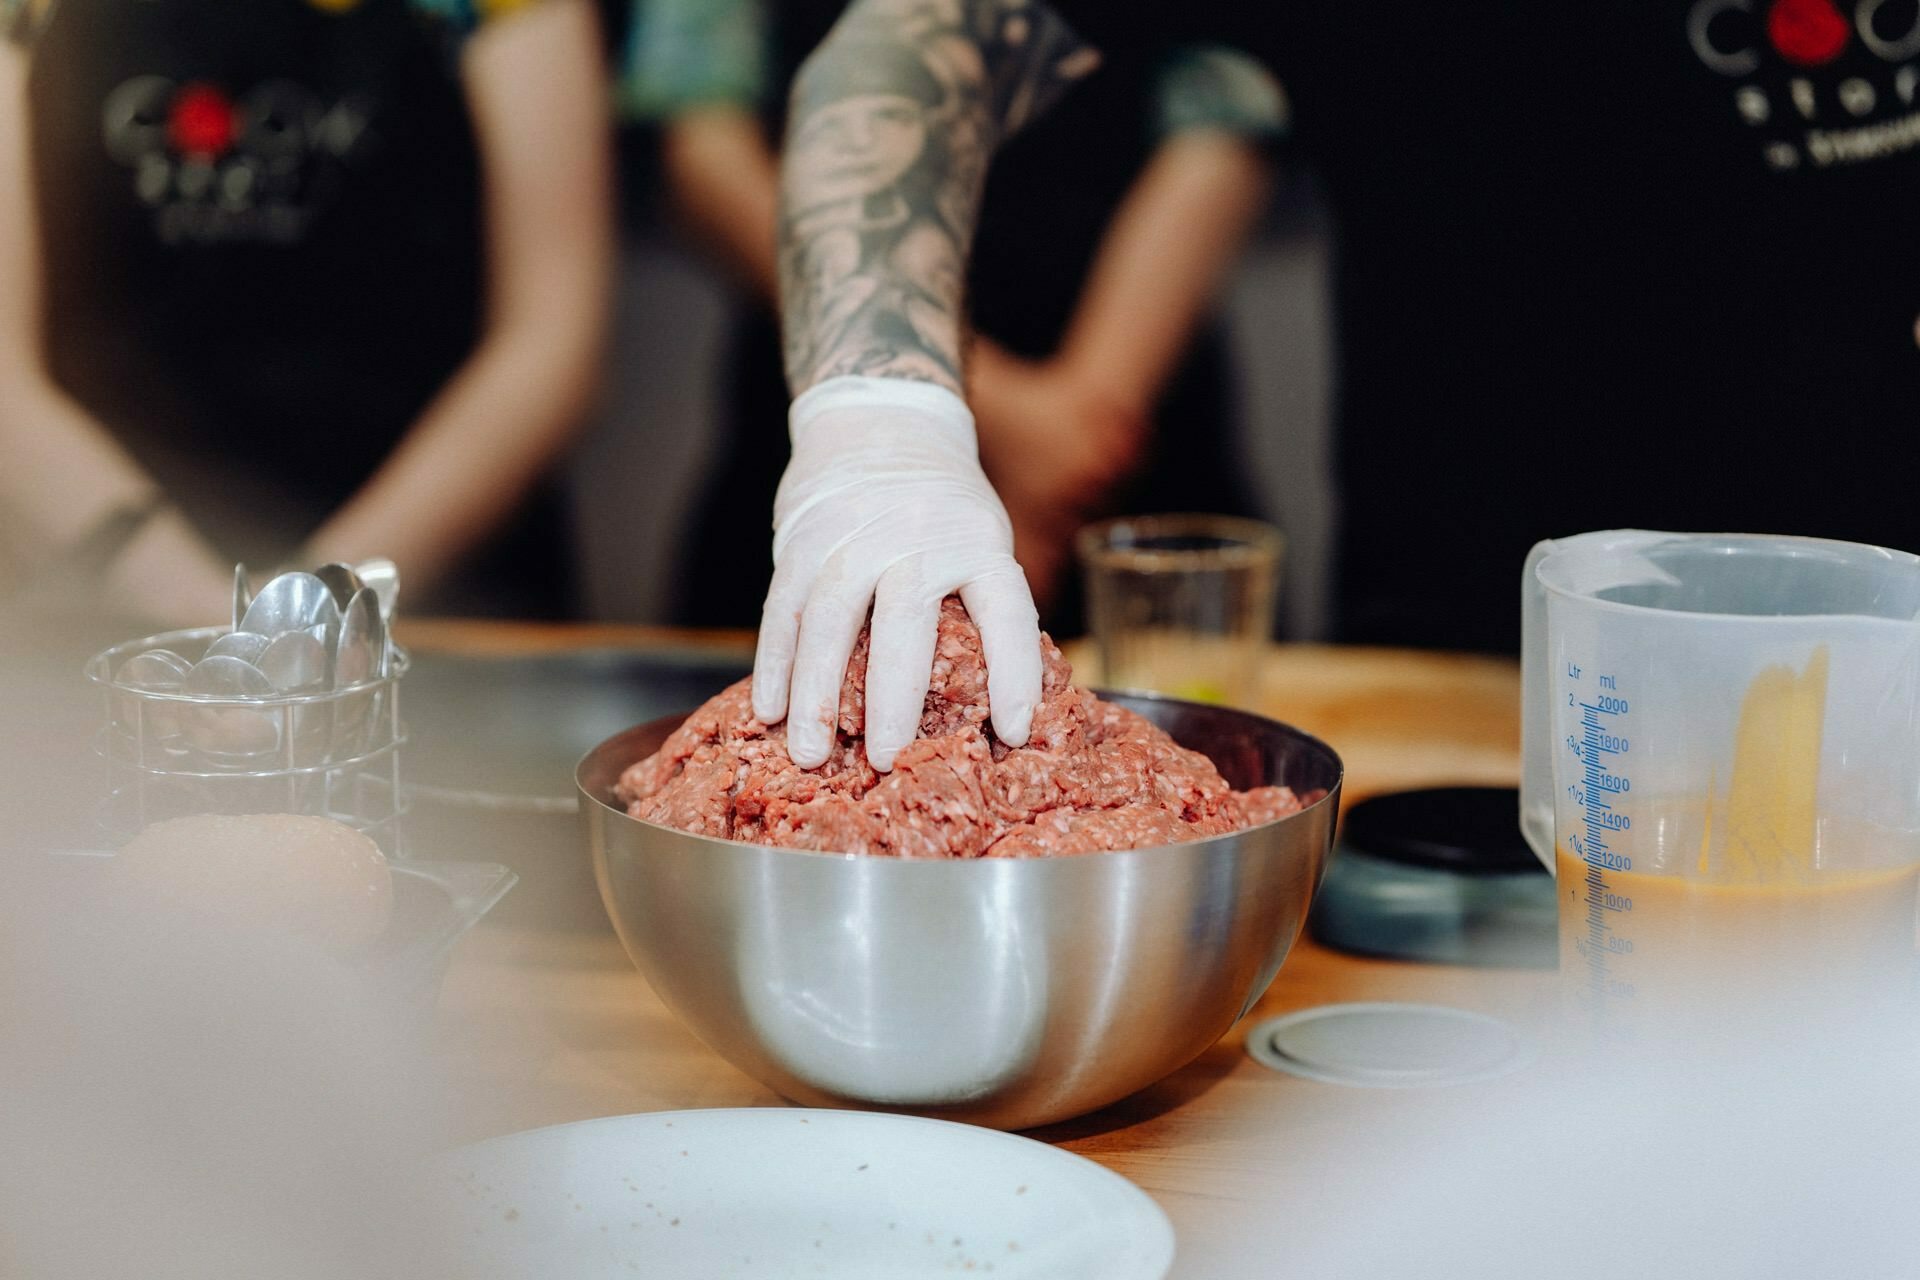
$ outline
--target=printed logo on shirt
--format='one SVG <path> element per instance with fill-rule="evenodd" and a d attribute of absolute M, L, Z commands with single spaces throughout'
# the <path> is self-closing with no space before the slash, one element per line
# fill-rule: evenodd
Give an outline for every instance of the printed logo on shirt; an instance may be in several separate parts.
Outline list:
<path fill-rule="evenodd" d="M 221 86 L 206 82 L 179 83 L 162 76 L 139 76 L 118 85 L 103 105 L 103 134 L 110 156 L 132 171 L 133 193 L 152 210 L 157 237 L 166 244 L 255 242 L 289 244 L 300 242 L 327 197 L 329 169 L 348 158 L 365 135 L 369 111 L 351 100 L 325 105 L 302 86 L 282 79 L 261 84 L 236 98 Z"/>
<path fill-rule="evenodd" d="M 1687 38 L 1701 65 L 1725 80 L 1730 110 L 1754 133 L 1761 158 L 1774 171 L 1818 170 L 1871 162 L 1920 146 L 1920 0 L 1694 0 L 1687 16 Z"/>

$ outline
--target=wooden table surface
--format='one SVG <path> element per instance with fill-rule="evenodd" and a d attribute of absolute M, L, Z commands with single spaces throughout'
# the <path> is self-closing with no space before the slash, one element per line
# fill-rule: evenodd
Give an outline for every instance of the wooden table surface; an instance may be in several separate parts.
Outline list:
<path fill-rule="evenodd" d="M 1343 1088 L 1287 1077 L 1254 1062 L 1244 1051 L 1244 1030 L 1260 1020 L 1308 1006 L 1358 1000 L 1433 1001 L 1528 1021 L 1551 1005 L 1556 981 L 1552 972 L 1479 970 L 1359 959 L 1301 939 L 1256 1010 L 1202 1057 L 1158 1085 L 1101 1112 L 1034 1133 L 1132 1178 L 1167 1210 L 1180 1239 L 1176 1277 L 1240 1274 L 1223 1253 L 1278 1198 L 1310 1205 L 1325 1195 L 1310 1166 L 1289 1154 L 1392 1119 L 1430 1092 Z M 483 925 L 460 947 L 443 989 L 436 1031 L 436 1054 L 465 1101 L 458 1137 L 474 1138 L 548 1124 L 637 1111 L 780 1104 L 780 1099 L 711 1052 L 679 1025 L 629 963 L 611 932 Z M 1512 662 L 1476 657 L 1301 645 L 1276 647 L 1268 661 L 1260 709 L 1328 740 L 1346 760 L 1348 803 L 1380 791 L 1442 783 L 1512 784 L 1518 776 L 1518 670 Z M 412 624 L 404 637 L 414 648 L 497 653 L 583 647 L 687 645 L 689 634 L 645 629 Z M 710 633 L 697 642 L 738 649 L 741 637 Z"/>

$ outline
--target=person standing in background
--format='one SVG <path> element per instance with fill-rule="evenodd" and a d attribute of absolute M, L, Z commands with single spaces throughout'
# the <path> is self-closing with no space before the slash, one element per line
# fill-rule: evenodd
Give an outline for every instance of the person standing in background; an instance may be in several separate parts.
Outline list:
<path fill-rule="evenodd" d="M 1089 518 L 1111 512 L 1181 509 L 1256 511 L 1232 447 L 1232 381 L 1209 303 L 1265 205 L 1270 185 L 1270 146 L 1285 128 L 1285 105 L 1273 80 L 1254 60 L 1227 46 L 1160 39 L 1150 27 L 1135 41 L 1103 51 L 1104 63 L 1055 114 L 1009 145 L 988 189 L 981 248 L 966 283 L 974 335 L 968 354 L 968 400 L 979 422 L 981 458 L 1009 507 L 1019 560 L 1053 620 L 1072 618 L 1071 534 Z M 769 577 L 763 525 L 787 453 L 775 323 L 778 166 L 770 140 L 783 128 L 784 86 L 845 5 L 815 0 L 637 0 L 628 71 L 638 111 L 663 122 L 664 169 L 680 220 L 761 306 L 742 320 L 732 344 L 722 453 L 689 542 L 680 592 L 682 621 L 713 625 L 751 624 Z M 837 153 L 859 154 L 835 200 L 863 207 L 854 220 L 875 226 L 914 215 L 889 192 L 907 169 L 946 163 L 928 144 L 952 89 L 930 70 L 898 86 L 854 52 L 838 61 L 835 75 L 875 88 L 874 101 L 793 139 L 803 164 L 835 166 Z"/>
<path fill-rule="evenodd" d="M 260 566 L 392 556 L 415 597 L 440 607 L 554 615 L 564 611 L 570 547 L 540 479 L 583 415 L 597 380 L 611 258 L 611 201 L 604 85 L 595 15 L 587 0 L 111 0 L 0 0 L 0 357 L 0 560 L 65 584 L 90 581 L 103 607 L 165 623 L 207 623 L 225 615 L 236 557 Z"/>
<path fill-rule="evenodd" d="M 1920 204 L 1920 8 L 1879 0 L 1663 0 L 1616 9 L 1479 0 L 1440 7 L 1389 0 L 1289 0 L 1240 15 L 1250 47 L 1265 51 L 1295 105 L 1295 147 L 1321 176 L 1339 246 L 1333 275 L 1339 379 L 1335 428 L 1342 523 L 1335 577 L 1338 639 L 1515 653 L 1520 642 L 1518 573 L 1538 539 L 1613 527 L 1803 534 L 1920 551 L 1920 512 L 1911 481 L 1920 408 L 1920 245 L 1911 221 Z"/>

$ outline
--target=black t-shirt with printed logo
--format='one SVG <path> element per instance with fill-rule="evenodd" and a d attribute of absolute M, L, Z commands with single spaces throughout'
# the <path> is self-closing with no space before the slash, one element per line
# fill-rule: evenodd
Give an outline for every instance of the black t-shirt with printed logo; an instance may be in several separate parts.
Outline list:
<path fill-rule="evenodd" d="M 1436 9 L 1345 0 L 1313 40 L 1331 63 L 1275 52 L 1295 91 L 1301 142 L 1326 175 L 1338 230 L 1343 634 L 1355 639 L 1515 648 L 1519 567 L 1531 541 L 1588 528 L 1631 527 L 1799 532 L 1920 549 L 1920 523 L 1907 478 L 1920 406 L 1920 250 L 1909 227 L 1920 202 L 1911 63 L 1863 40 L 1848 16 L 1822 5 L 1698 3 L 1531 6 L 1518 17 L 1478 4 Z M 1840 17 L 1811 49 L 1801 7 Z"/>
<path fill-rule="evenodd" d="M 112 430 L 228 551 L 264 565 L 285 554 L 366 480 L 472 351 L 479 332 L 484 278 L 479 157 L 457 70 L 460 43 L 481 18 L 473 4 L 414 0 L 0 0 L 9 35 L 29 50 L 28 117 L 33 193 L 44 265 L 46 353 L 54 380 Z M 465 609 L 553 612 L 565 607 L 566 541 L 556 505 L 541 499 L 490 547 L 444 603 Z M 531 0 L 491 0 L 486 12 L 505 12 Z"/>
<path fill-rule="evenodd" d="M 1179 21 L 1220 32 L 1264 56 L 1290 91 L 1297 154 L 1323 176 L 1335 223 L 1341 505 L 1340 633 L 1348 639 L 1512 650 L 1517 645 L 1519 566 L 1534 539 L 1603 527 L 1761 530 L 1847 538 L 1920 551 L 1920 512 L 1913 495 L 1920 408 L 1920 235 L 1920 7 L 1911 0 L 1653 0 L 1632 4 L 1281 0 L 1262 6 L 1187 0 Z M 1061 3 L 1094 38 L 1125 9 Z"/>

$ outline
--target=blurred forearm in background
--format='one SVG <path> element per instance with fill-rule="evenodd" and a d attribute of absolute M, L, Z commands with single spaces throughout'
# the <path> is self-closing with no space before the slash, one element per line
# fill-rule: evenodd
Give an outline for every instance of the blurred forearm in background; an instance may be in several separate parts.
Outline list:
<path fill-rule="evenodd" d="M 479 139 L 486 194 L 488 305 L 481 343 L 370 480 L 313 535 L 303 555 L 306 559 L 352 561 L 380 554 L 396 560 L 411 581 L 433 582 L 508 514 L 571 439 L 594 397 L 606 326 L 613 255 L 611 167 L 597 25 L 587 0 L 551 0 L 479 32 L 465 49 L 463 73 Z"/>
<path fill-rule="evenodd" d="M 763 116 L 770 96 L 769 17 L 765 0 L 636 0 L 622 83 L 625 113 L 660 126 L 663 169 L 673 213 L 693 240 L 765 306 L 774 306 L 777 293 L 776 236 L 779 162 Z"/>
<path fill-rule="evenodd" d="M 141 522 L 97 585 L 55 580 L 71 576 L 62 563 L 117 513 L 150 504 L 157 484 L 99 422 L 54 383 L 46 367 L 41 327 L 44 282 L 29 179 L 26 54 L 16 46 L 0 44 L 0 460 L 0 593 L 18 589 L 56 589 L 72 594 L 95 587 L 123 608 L 165 624 L 200 621 L 227 602 L 231 570 L 179 513 L 162 508 Z"/>
<path fill-rule="evenodd" d="M 760 119 L 750 111 L 730 104 L 701 105 L 675 117 L 663 132 L 663 162 L 676 214 L 703 249 L 766 306 L 774 306 L 777 296 L 776 240 L 778 192 L 778 162 Z"/>
<path fill-rule="evenodd" d="M 1266 146 L 1286 128 L 1286 108 L 1278 83 L 1256 60 L 1230 48 L 1208 47 L 1173 51 L 1159 77 L 1155 110 L 1161 141 L 1108 226 L 1065 334 L 1051 358 L 1024 362 L 983 344 L 975 349 L 969 395 L 978 418 L 982 459 L 1016 526 L 1016 552 L 1042 605 L 1054 596 L 1071 553 L 1070 539 L 1139 463 L 1160 397 L 1269 203 L 1274 177 Z"/>

